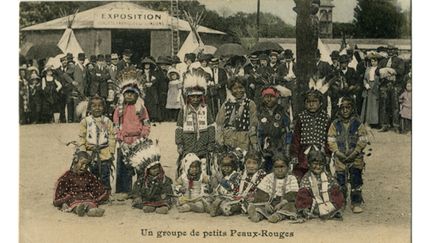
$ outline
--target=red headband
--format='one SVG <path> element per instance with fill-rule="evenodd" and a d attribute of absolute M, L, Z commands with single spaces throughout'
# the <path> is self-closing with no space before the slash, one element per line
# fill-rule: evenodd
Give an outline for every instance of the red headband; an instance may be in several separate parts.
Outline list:
<path fill-rule="evenodd" d="M 279 96 L 278 92 L 273 88 L 269 87 L 269 88 L 264 89 L 261 94 L 263 96 L 267 95 L 271 95 L 277 97 Z"/>

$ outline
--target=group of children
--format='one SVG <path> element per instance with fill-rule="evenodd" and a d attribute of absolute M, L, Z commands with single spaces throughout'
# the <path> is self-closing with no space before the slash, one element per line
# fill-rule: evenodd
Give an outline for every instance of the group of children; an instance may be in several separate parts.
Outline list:
<path fill-rule="evenodd" d="M 137 81 L 136 73 L 132 68 L 123 78 L 120 101 L 115 110 L 113 122 L 103 115 L 104 100 L 96 95 L 90 101 L 90 114 L 81 121 L 79 151 L 69 173 L 75 177 L 86 177 L 90 184 L 72 180 L 66 184 L 58 183 L 54 205 L 81 215 L 103 215 L 92 213 L 98 204 L 106 200 L 111 193 L 110 179 L 114 157 L 117 171 L 116 193 L 126 193 L 132 200 L 132 207 L 141 209 L 146 213 L 154 212 L 166 215 L 174 205 L 180 213 L 187 212 L 208 213 L 212 216 L 246 214 L 251 221 L 256 222 L 265 219 L 273 223 L 285 220 L 300 222 L 312 218 L 341 218 L 345 204 L 350 201 L 353 213 L 361 213 L 364 158 L 364 150 L 368 143 L 366 130 L 354 111 L 355 101 L 349 97 L 342 98 L 337 118 L 331 122 L 323 107 L 323 92 L 314 85 L 305 95 L 305 110 L 298 115 L 292 128 L 287 112 L 278 101 L 280 93 L 277 88 L 270 86 L 262 88 L 261 94 L 263 102 L 257 105 L 254 101 L 246 97 L 244 78 L 236 76 L 230 79 L 227 86 L 227 97 L 214 119 L 206 101 L 206 80 L 201 74 L 192 72 L 185 75 L 183 86 L 184 105 L 178 116 L 175 140 L 179 155 L 174 181 L 168 177 L 163 170 L 158 144 L 147 138 L 150 132 L 149 117 Z M 92 187 L 105 192 L 100 195 L 96 193 L 88 193 L 80 187 Z M 135 173 L 137 178 L 132 188 L 132 177 Z M 80 195 L 79 201 L 69 195 Z M 84 172 L 88 165 L 92 173 Z M 64 181 L 63 176 L 58 182 Z"/>

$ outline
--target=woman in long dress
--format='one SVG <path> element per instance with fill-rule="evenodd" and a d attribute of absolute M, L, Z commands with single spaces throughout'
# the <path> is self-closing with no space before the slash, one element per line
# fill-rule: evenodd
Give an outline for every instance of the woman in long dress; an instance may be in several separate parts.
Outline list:
<path fill-rule="evenodd" d="M 378 125 L 379 123 L 379 76 L 377 72 L 378 64 L 378 54 L 374 53 L 370 53 L 368 56 L 369 62 L 370 62 L 365 72 L 363 82 L 365 89 L 363 92 L 363 104 L 361 114 L 361 120 L 368 125 Z"/>

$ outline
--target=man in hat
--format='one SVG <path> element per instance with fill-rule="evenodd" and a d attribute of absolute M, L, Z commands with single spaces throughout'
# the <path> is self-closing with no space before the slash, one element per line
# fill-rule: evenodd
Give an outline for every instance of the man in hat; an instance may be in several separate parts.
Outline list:
<path fill-rule="evenodd" d="M 270 59 L 269 66 L 271 70 L 271 74 L 273 75 L 277 73 L 277 69 L 279 64 L 278 56 L 280 55 L 278 53 L 273 51 L 273 52 L 270 53 L 269 57 Z"/>
<path fill-rule="evenodd" d="M 156 62 L 159 68 L 156 69 L 155 72 L 156 81 L 158 89 L 157 91 L 158 93 L 158 101 L 160 113 L 161 114 L 159 122 L 161 121 L 165 121 L 169 118 L 166 116 L 168 113 L 166 110 L 166 105 L 168 89 L 169 80 L 167 74 L 168 70 L 172 63 L 172 60 L 170 56 L 159 56 Z"/>
<path fill-rule="evenodd" d="M 125 49 L 122 53 L 122 60 L 119 61 L 117 66 L 118 68 L 118 72 L 122 71 L 123 69 L 132 65 L 131 63 L 131 59 L 132 53 L 130 49 Z"/>
<path fill-rule="evenodd" d="M 339 68 L 339 58 L 340 54 L 339 51 L 335 50 L 331 52 L 330 57 L 332 62 L 331 66 L 332 72 L 336 72 Z"/>
<path fill-rule="evenodd" d="M 111 64 L 111 54 L 105 54 L 105 62 L 107 66 L 110 66 Z"/>
<path fill-rule="evenodd" d="M 85 53 L 79 53 L 78 56 L 78 61 L 75 65 L 74 71 L 73 78 L 76 83 L 76 86 L 77 90 L 80 94 L 82 97 L 85 93 L 85 89 L 87 86 L 87 71 L 85 65 L 84 67 L 85 57 Z"/>
<path fill-rule="evenodd" d="M 380 74 L 380 114 L 381 132 L 387 131 L 392 125 L 396 132 L 399 132 L 400 126 L 399 107 L 398 98 L 402 89 L 405 85 L 403 81 L 403 78 L 405 74 L 405 64 L 403 60 L 398 57 L 398 49 L 393 46 L 387 46 L 388 53 L 388 57 L 383 59 L 379 62 L 378 67 Z M 386 76 L 384 70 L 389 70 L 392 74 Z"/>
<path fill-rule="evenodd" d="M 100 54 L 97 57 L 97 61 L 94 70 L 95 74 L 89 81 L 89 94 L 91 97 L 97 94 L 105 99 L 108 97 L 108 81 L 110 77 L 109 70 L 105 63 L 105 59 L 104 55 Z"/>
<path fill-rule="evenodd" d="M 71 54 L 60 57 L 61 65 L 59 68 L 55 70 L 55 75 L 56 73 L 58 79 L 61 83 L 63 88 L 62 87 L 63 92 L 59 100 L 60 114 L 60 122 L 66 122 L 66 115 L 65 108 L 67 111 L 68 116 L 67 118 L 68 122 L 73 122 L 74 112 L 74 107 L 72 97 L 72 93 L 74 88 L 74 84 L 73 73 L 75 68 L 74 63 L 70 62 L 73 58 Z"/>
<path fill-rule="evenodd" d="M 249 59 L 251 62 L 254 68 L 257 68 L 259 65 L 259 59 L 258 55 L 251 55 L 250 54 Z"/>
<path fill-rule="evenodd" d="M 153 59 L 150 57 L 146 57 L 140 62 L 142 63 L 143 75 L 142 85 L 145 92 L 144 102 L 147 108 L 150 115 L 150 119 L 153 121 L 161 121 L 161 116 L 159 106 L 159 89 L 155 74 L 157 66 Z"/>
<path fill-rule="evenodd" d="M 293 54 L 292 50 L 288 49 L 287 48 L 284 52 L 285 63 L 279 65 L 278 70 L 278 83 L 279 83 L 291 90 L 295 87 L 294 83 L 296 78 L 295 70 L 296 72 L 296 64 L 294 61 Z"/>
<path fill-rule="evenodd" d="M 218 58 L 215 57 L 210 59 L 209 64 L 210 69 L 211 67 L 212 73 L 212 81 L 214 84 L 214 86 L 217 90 L 218 96 L 217 94 L 216 101 L 215 110 L 213 110 L 214 114 L 218 114 L 219 108 L 225 100 L 226 98 L 226 89 L 228 77 L 226 72 L 225 69 L 224 69 L 220 67 L 220 63 Z"/>
<path fill-rule="evenodd" d="M 90 58 L 89 62 L 93 64 L 94 65 L 96 65 L 97 59 L 96 55 L 91 55 Z"/>

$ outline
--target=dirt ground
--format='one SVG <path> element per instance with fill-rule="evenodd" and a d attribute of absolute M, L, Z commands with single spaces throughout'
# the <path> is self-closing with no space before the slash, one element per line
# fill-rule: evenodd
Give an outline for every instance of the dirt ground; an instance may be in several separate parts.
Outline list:
<path fill-rule="evenodd" d="M 364 213 L 354 216 L 347 207 L 342 221 L 329 221 L 313 220 L 300 224 L 290 224 L 286 222 L 271 224 L 265 221 L 257 223 L 250 222 L 245 216 L 219 217 L 213 218 L 206 214 L 197 214 L 191 213 L 179 214 L 175 208 L 170 211 L 168 215 L 146 214 L 130 207 L 131 201 L 115 202 L 111 205 L 102 205 L 106 210 L 104 217 L 100 218 L 79 217 L 73 214 L 64 213 L 56 209 L 52 204 L 54 185 L 56 181 L 69 167 L 72 156 L 73 148 L 64 146 L 66 142 L 77 139 L 78 124 L 50 124 L 20 126 L 20 243 L 45 242 L 90 242 L 94 243 L 127 242 L 166 242 L 170 241 L 181 242 L 242 242 L 261 242 L 267 240 L 271 242 L 287 241 L 296 242 L 411 242 L 411 136 L 392 133 L 379 133 L 375 131 L 372 141 L 372 156 L 367 158 L 363 189 L 365 201 Z M 161 144 L 163 166 L 168 175 L 173 178 L 177 154 L 174 142 L 175 123 L 165 123 L 152 127 L 151 138 L 158 138 Z M 254 237 L 253 232 L 259 235 Z"/>

